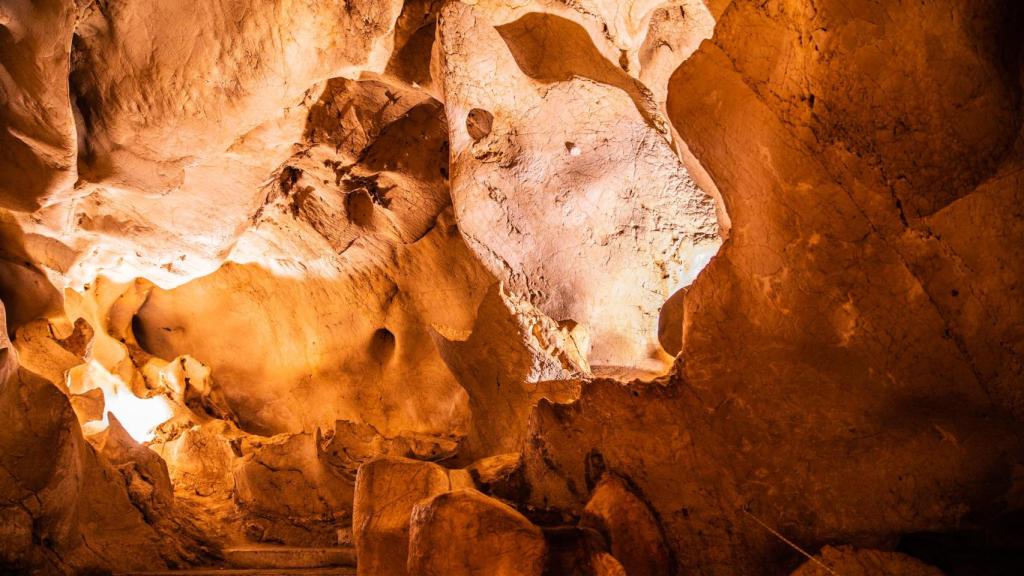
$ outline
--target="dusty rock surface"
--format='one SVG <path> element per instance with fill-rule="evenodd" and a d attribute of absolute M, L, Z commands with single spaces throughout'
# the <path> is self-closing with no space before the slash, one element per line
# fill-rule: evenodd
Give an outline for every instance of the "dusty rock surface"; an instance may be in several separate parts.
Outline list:
<path fill-rule="evenodd" d="M 590 499 L 583 510 L 579 525 L 585 528 L 591 528 L 604 536 L 609 546 L 611 554 L 622 566 L 627 574 L 650 575 L 664 574 L 671 571 L 671 560 L 659 525 L 651 510 L 629 487 L 622 479 L 610 474 L 602 478 L 594 488 Z"/>
<path fill-rule="evenodd" d="M 793 576 L 815 576 L 833 573 L 855 576 L 865 576 L 877 574 L 898 574 L 902 576 L 943 576 L 943 572 L 918 560 L 903 554 L 873 550 L 860 550 L 847 547 L 834 548 L 826 547 L 813 559 L 809 560 L 797 570 L 793 572 Z"/>
<path fill-rule="evenodd" d="M 0 292 L 6 329 L 0 342 L 0 571 L 57 574 L 190 567 L 216 561 L 216 548 L 231 545 L 326 546 L 353 534 L 361 573 L 744 574 L 900 572 L 966 574 L 1020 570 L 1024 505 L 1024 136 L 1024 8 L 1011 0 L 571 0 L 94 0 L 10 0 L 0 3 Z"/>
<path fill-rule="evenodd" d="M 452 489 L 452 479 L 444 468 L 429 462 L 390 458 L 373 461 L 361 467 L 356 480 L 355 501 L 353 517 L 353 534 L 357 552 L 359 574 L 372 575 L 400 576 L 406 574 L 408 551 L 410 539 L 410 519 L 415 505 L 419 502 Z"/>
<path fill-rule="evenodd" d="M 408 574 L 418 576 L 538 576 L 542 574 L 545 562 L 546 548 L 541 530 L 512 508 L 471 489 L 464 489 L 440 494 L 420 502 L 412 511 L 409 538 Z"/>
<path fill-rule="evenodd" d="M 119 426 L 111 429 L 107 448 L 99 452 L 85 440 L 69 401 L 54 385 L 19 366 L 16 352 L 5 334 L 0 335 L 0 409 L 5 425 L 0 436 L 0 565 L 7 572 L 83 573 L 92 570 L 136 570 L 197 560 L 202 548 L 175 521 L 173 513 L 166 508 L 170 503 L 171 491 L 164 462 L 126 436 Z M 162 513 L 162 521 L 157 523 L 155 513 Z M 140 457 L 136 450 L 150 453 Z"/>
<path fill-rule="evenodd" d="M 663 300 L 690 281 L 719 247 L 713 199 L 697 188 L 665 138 L 630 98 L 635 80 L 609 63 L 583 55 L 597 52 L 586 33 L 576 23 L 554 16 L 523 16 L 535 21 L 495 28 L 485 7 L 450 2 L 440 16 L 438 35 L 443 56 L 442 76 L 451 143 L 452 199 L 463 236 L 488 269 L 556 321 L 574 323 L 587 338 L 573 338 L 576 346 L 592 365 L 635 366 L 657 370 L 663 354 L 651 330 Z M 566 58 L 546 59 L 542 50 L 557 37 L 565 43 Z M 474 112 L 488 121 L 472 125 Z M 602 168 L 610 164 L 620 168 L 611 172 Z"/>

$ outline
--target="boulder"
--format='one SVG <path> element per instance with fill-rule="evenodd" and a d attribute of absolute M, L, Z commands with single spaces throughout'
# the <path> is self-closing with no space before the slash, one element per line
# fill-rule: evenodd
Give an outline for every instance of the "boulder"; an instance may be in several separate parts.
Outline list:
<path fill-rule="evenodd" d="M 416 505 L 412 514 L 409 537 L 408 574 L 412 576 L 539 576 L 543 573 L 546 552 L 546 545 L 541 530 L 510 506 L 472 489 L 444 493 Z"/>
<path fill-rule="evenodd" d="M 338 419 L 334 428 L 323 433 L 320 440 L 321 456 L 337 471 L 354 482 L 357 471 L 361 465 L 386 456 L 402 457 L 417 460 L 432 461 L 449 458 L 455 455 L 460 444 L 452 438 L 404 432 L 394 436 L 384 436 L 369 424 Z"/>
<path fill-rule="evenodd" d="M 610 547 L 611 554 L 619 561 L 630 576 L 657 576 L 670 573 L 671 569 L 670 555 L 658 521 L 649 507 L 628 485 L 624 480 L 612 474 L 606 474 L 598 483 L 582 514 L 580 526 L 594 529 L 604 536 Z"/>
<path fill-rule="evenodd" d="M 358 561 L 357 568 L 359 576 L 405 576 L 409 541 L 410 516 L 414 506 L 422 500 L 449 491 L 451 484 L 447 471 L 437 464 L 400 458 L 383 458 L 361 466 L 357 474 L 353 511 L 353 536 L 355 541 Z"/>
<path fill-rule="evenodd" d="M 467 470 L 471 475 L 478 489 L 487 495 L 515 502 L 524 501 L 528 495 L 529 489 L 523 473 L 522 458 L 521 453 L 505 453 L 481 459 L 468 466 Z"/>
<path fill-rule="evenodd" d="M 838 574 L 845 576 L 873 576 L 885 574 L 904 576 L 944 576 L 942 571 L 905 554 L 866 549 L 858 549 L 848 546 L 832 547 L 826 545 L 816 557 L 810 559 L 792 573 L 792 576 L 827 576 Z"/>
<path fill-rule="evenodd" d="M 322 460 L 313 434 L 282 434 L 267 438 L 251 435 L 244 436 L 240 443 L 241 458 L 233 460 L 232 466 L 235 499 L 242 514 L 249 522 L 248 532 L 258 540 L 283 543 L 294 546 L 329 546 L 337 542 L 337 528 L 349 520 L 352 503 L 352 482 L 336 472 Z"/>

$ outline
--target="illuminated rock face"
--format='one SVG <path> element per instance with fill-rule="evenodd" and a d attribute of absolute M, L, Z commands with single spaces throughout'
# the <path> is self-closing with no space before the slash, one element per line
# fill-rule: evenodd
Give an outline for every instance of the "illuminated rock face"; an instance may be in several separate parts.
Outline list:
<path fill-rule="evenodd" d="M 530 16 L 496 28 L 485 10 L 451 2 L 441 13 L 438 36 L 443 56 L 442 74 L 451 143 L 452 199 L 463 236 L 492 273 L 554 320 L 578 325 L 586 335 L 586 342 L 575 341 L 593 366 L 626 366 L 659 371 L 667 359 L 657 340 L 657 317 L 662 304 L 672 293 L 688 285 L 718 249 L 719 239 L 713 199 L 695 186 L 659 125 L 657 112 L 633 101 L 644 97 L 633 78 L 601 59 L 583 28 L 568 19 Z M 545 46 L 568 53 L 565 59 L 546 59 L 541 52 Z M 580 52 L 596 57 L 593 62 L 578 58 Z"/>
<path fill-rule="evenodd" d="M 1024 197 L 1022 8 L 1006 0 L 871 3 L 864 0 L 494 1 L 416 0 L 14 2 L 0 6 L 0 288 L 6 328 L 0 348 L 0 572 L 64 574 L 216 565 L 219 547 L 244 544 L 320 547 L 355 542 L 361 574 L 831 574 L 995 572 L 1019 557 L 1024 403 Z"/>
<path fill-rule="evenodd" d="M 538 576 L 543 574 L 546 549 L 542 531 L 508 505 L 487 497 L 472 489 L 464 489 L 440 494 L 418 503 L 411 513 L 410 541 L 408 573 L 435 576 L 445 575 L 483 576 L 489 574 L 497 576 Z M 460 538 L 452 539 L 451 534 L 458 534 Z"/>

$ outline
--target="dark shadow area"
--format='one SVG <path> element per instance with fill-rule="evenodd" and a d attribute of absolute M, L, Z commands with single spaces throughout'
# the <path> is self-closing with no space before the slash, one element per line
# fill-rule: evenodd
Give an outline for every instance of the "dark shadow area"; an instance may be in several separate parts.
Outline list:
<path fill-rule="evenodd" d="M 986 528 L 948 532 L 926 532 L 909 534 L 901 538 L 897 550 L 920 559 L 941 569 L 949 576 L 1017 576 L 1024 572 L 1024 512 L 1014 512 L 1001 517 Z"/>

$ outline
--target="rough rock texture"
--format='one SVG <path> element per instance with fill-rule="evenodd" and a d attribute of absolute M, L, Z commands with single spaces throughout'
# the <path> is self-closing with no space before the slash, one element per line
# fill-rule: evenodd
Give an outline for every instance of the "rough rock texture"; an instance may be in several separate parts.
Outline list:
<path fill-rule="evenodd" d="M 406 561 L 410 539 L 410 519 L 414 506 L 420 501 L 448 491 L 452 489 L 452 481 L 445 469 L 433 463 L 402 459 L 389 458 L 374 461 L 360 467 L 356 482 L 353 522 L 353 534 L 357 552 L 359 574 L 370 576 L 399 576 L 407 574 Z"/>
<path fill-rule="evenodd" d="M 849 547 L 825 547 L 819 555 L 809 560 L 797 570 L 793 572 L 793 576 L 823 576 L 827 574 L 840 574 L 854 576 L 867 576 L 879 574 L 898 574 L 902 576 L 943 576 L 943 572 L 918 560 L 902 554 L 872 550 L 860 550 Z"/>
<path fill-rule="evenodd" d="M 75 180 L 77 147 L 68 87 L 65 82 L 53 82 L 53 78 L 66 78 L 70 70 L 71 39 L 75 28 L 76 8 L 73 2 L 61 0 L 48 0 L 44 2 L 5 2 L 0 20 L 4 33 L 0 38 L 0 66 L 3 70 L 0 82 L 0 121 L 5 129 L 0 132 L 0 170 L 4 175 L 0 188 L 0 203 L 5 209 L 33 210 L 52 195 L 66 195 Z"/>
<path fill-rule="evenodd" d="M 581 506 L 587 495 L 585 464 L 597 450 L 606 467 L 634 481 L 661 518 L 680 569 L 698 573 L 772 572 L 771 564 L 794 554 L 770 529 L 807 548 L 831 541 L 890 546 L 905 533 L 955 530 L 984 518 L 1000 507 L 1021 454 L 1016 387 L 1003 384 L 1017 369 L 1015 337 L 1006 337 L 1001 319 L 1020 310 L 992 294 L 1013 295 L 1018 282 L 970 272 L 978 256 L 957 247 L 979 242 L 970 221 L 1000 227 L 1016 219 L 1013 198 L 1019 188 L 1020 149 L 1007 148 L 1018 136 L 1019 122 L 1008 115 L 1002 124 L 944 122 L 946 106 L 984 109 L 986 114 L 1019 114 L 1019 89 L 1018 46 L 1006 45 L 1005 17 L 993 3 L 982 16 L 976 4 L 958 3 L 955 39 L 966 47 L 950 55 L 951 65 L 992 67 L 992 75 L 948 74 L 949 67 L 920 65 L 928 42 L 904 42 L 897 30 L 939 16 L 902 2 L 880 13 L 847 11 L 846 4 L 816 3 L 816 11 L 794 2 L 734 2 L 719 21 L 714 40 L 706 43 L 673 74 L 667 108 L 675 126 L 720 188 L 733 223 L 729 242 L 686 293 L 681 359 L 675 378 L 647 385 L 594 381 L 574 407 L 541 406 L 526 461 L 538 506 Z M 911 134 L 936 135 L 935 121 L 957 142 L 994 139 L 974 152 L 953 158 L 915 138 L 892 139 L 896 124 Z M 930 222 L 955 213 L 973 214 L 948 240 Z M 1021 264 L 1011 252 L 993 248 L 1008 279 Z M 906 92 L 898 107 L 880 116 L 867 103 L 888 106 L 896 89 Z M 867 37 L 901 53 L 896 57 L 868 56 L 876 47 Z M 949 169 L 951 179 L 936 187 L 929 173 Z M 818 90 L 818 85 L 843 86 L 833 92 Z M 981 204 L 1004 209 L 979 213 Z M 991 30 L 992 36 L 975 36 L 975 29 Z M 782 50 L 757 50 L 769 42 Z"/>
<path fill-rule="evenodd" d="M 735 429 L 735 420 L 712 417 L 693 388 L 682 381 L 630 385 L 599 379 L 586 388 L 579 402 L 569 406 L 542 404 L 534 414 L 534 429 L 525 460 L 533 505 L 543 508 L 582 509 L 589 495 L 588 480 L 595 468 L 605 468 L 633 481 L 650 505 L 664 529 L 677 565 L 700 573 L 773 572 L 767 564 L 793 553 L 766 525 L 805 547 L 836 540 L 874 546 L 890 542 L 902 533 L 937 531 L 956 527 L 970 510 L 982 510 L 1000 500 L 1009 486 L 1012 456 L 1020 449 L 1008 425 L 982 418 L 927 419 L 923 425 L 908 422 L 894 430 L 901 442 L 898 450 L 883 437 L 843 436 L 825 441 L 819 432 L 804 440 L 794 422 L 788 432 L 759 438 L 763 424 L 754 419 Z M 793 464 L 808 467 L 806 474 L 792 475 Z M 616 442 L 599 441 L 612 434 Z"/>
<path fill-rule="evenodd" d="M 541 530 L 512 508 L 471 489 L 465 489 L 440 494 L 417 504 L 412 513 L 409 539 L 408 572 L 411 576 L 541 576 L 544 567 L 546 548 Z"/>
<path fill-rule="evenodd" d="M 28 172 L 52 180 L 69 170 L 63 166 L 77 151 L 80 180 L 74 191 L 37 200 L 48 206 L 28 226 L 58 239 L 79 255 L 69 269 L 66 255 L 54 254 L 54 265 L 79 287 L 99 273 L 125 280 L 141 274 L 165 286 L 214 270 L 258 205 L 264 177 L 289 155 L 306 119 L 303 113 L 329 78 L 383 68 L 390 50 L 390 36 L 402 6 L 398 1 L 361 2 L 128 2 L 82 3 L 76 14 L 75 3 L 55 1 L 33 10 L 4 11 L 8 27 L 27 37 L 15 46 L 26 54 L 15 63 L 29 69 L 37 58 L 52 71 L 45 78 L 63 77 L 70 66 L 70 102 L 66 90 L 47 89 L 39 77 L 13 78 L 24 94 L 55 110 L 46 118 L 51 136 L 33 135 L 35 148 L 46 146 L 48 166 Z M 124 243 L 125 228 L 139 230 Z M 165 203 L 173 197 L 173 210 Z"/>
<path fill-rule="evenodd" d="M 450 2 L 441 13 L 438 36 L 443 54 L 442 75 L 452 154 L 452 198 L 462 233 L 488 269 L 552 319 L 577 325 L 581 334 L 572 340 L 591 365 L 631 366 L 658 370 L 664 355 L 656 339 L 657 313 L 667 297 L 690 281 L 719 247 L 713 200 L 695 186 L 667 140 L 629 97 L 634 81 L 624 71 L 601 59 L 584 31 L 574 22 L 553 16 L 535 16 L 534 21 L 494 28 L 484 7 Z M 543 50 L 554 37 L 565 41 L 566 58 L 546 59 Z M 474 111 L 488 119 L 484 125 L 472 124 Z"/>
<path fill-rule="evenodd" d="M 104 457 L 121 472 L 127 483 L 129 496 L 135 504 L 143 513 L 149 523 L 153 524 L 166 517 L 173 503 L 173 489 L 170 479 L 166 462 L 150 449 L 141 445 L 131 437 L 114 416 L 110 416 L 110 425 L 96 438 L 90 439 Z"/>
<path fill-rule="evenodd" d="M 336 537 L 336 528 L 351 517 L 352 501 L 352 484 L 318 457 L 318 446 L 314 437 L 308 434 L 274 436 L 270 440 L 246 438 L 240 443 L 241 461 L 234 463 L 233 476 L 235 500 L 246 516 L 254 518 L 246 529 L 260 531 L 260 540 L 317 545 L 331 545 Z M 260 519 L 279 519 L 274 522 Z M 330 535 L 325 538 L 317 533 Z"/>
<path fill-rule="evenodd" d="M 5 571 L 84 572 L 91 570 L 136 570 L 193 560 L 199 550 L 186 534 L 168 528 L 174 518 L 168 514 L 159 525 L 150 514 L 169 504 L 170 487 L 162 461 L 148 459 L 148 485 L 135 473 L 120 472 L 104 456 L 113 456 L 116 462 L 131 466 L 136 457 L 126 452 L 137 449 L 126 445 L 115 449 L 112 444 L 101 456 L 84 438 L 68 399 L 52 384 L 18 366 L 17 355 L 5 333 L 0 336 L 0 413 L 5 424 L 0 435 L 0 550 L 0 565 Z M 190 543 L 188 553 L 181 545 Z"/>
<path fill-rule="evenodd" d="M 1024 562 L 1024 387 L 1024 176 L 1023 8 L 1011 0 L 472 0 L 9 0 L 0 3 L 0 298 L 6 311 L 0 365 L 0 570 L 52 574 L 191 566 L 214 561 L 217 547 L 243 545 L 329 546 L 354 534 L 363 574 L 517 569 L 495 566 L 515 557 L 548 574 L 778 574 L 829 569 L 839 573 L 918 569 L 917 558 L 948 574 L 1016 573 Z M 473 547 L 492 521 L 524 540 Z"/>
<path fill-rule="evenodd" d="M 593 529 L 604 536 L 609 545 L 611 554 L 623 567 L 627 574 L 639 576 L 665 574 L 671 571 L 671 559 L 657 520 L 645 503 L 621 479 L 609 474 L 602 478 L 594 488 L 591 497 L 583 511 L 579 526 Z"/>

